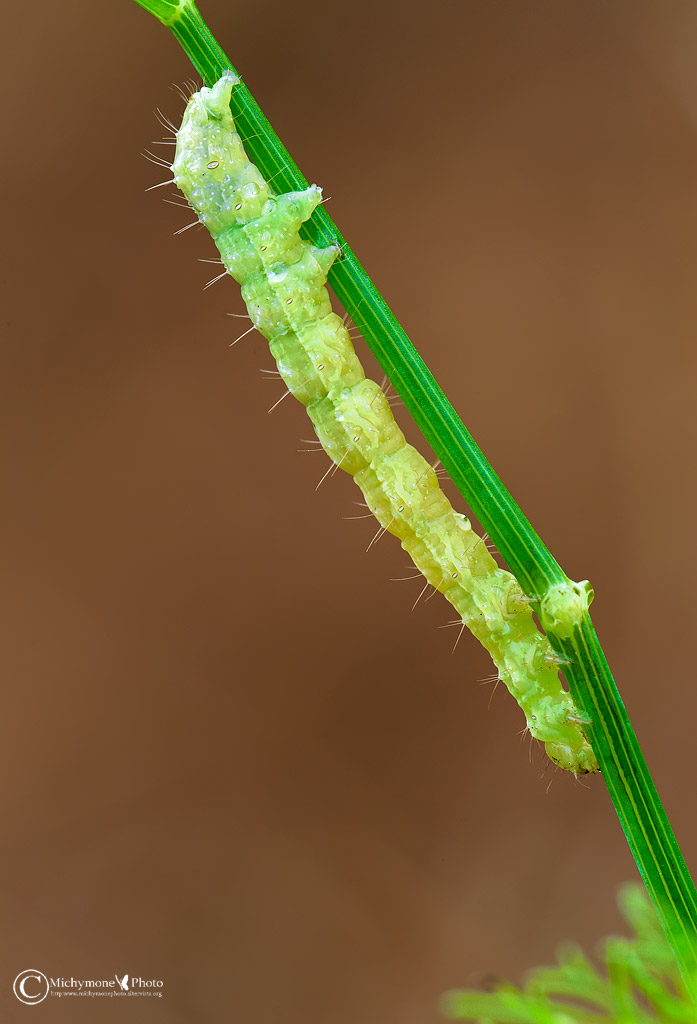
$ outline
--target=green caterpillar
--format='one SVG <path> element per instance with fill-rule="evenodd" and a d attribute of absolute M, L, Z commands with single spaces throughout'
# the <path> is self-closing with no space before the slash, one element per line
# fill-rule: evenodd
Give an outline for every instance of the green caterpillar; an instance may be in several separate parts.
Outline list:
<path fill-rule="evenodd" d="M 306 408 L 324 450 L 335 464 L 353 476 L 381 527 L 398 537 L 425 579 L 451 602 L 462 621 L 490 653 L 500 677 L 523 710 L 531 734 L 544 743 L 549 757 L 556 764 L 577 774 L 598 771 L 597 762 L 582 729 L 583 720 L 558 676 L 559 661 L 546 637 L 536 629 L 528 599 L 513 576 L 499 567 L 464 515 L 455 512 L 439 486 L 433 467 L 404 439 L 381 388 L 365 376 L 341 317 L 333 312 L 325 283 L 329 267 L 340 254 L 338 246 L 318 248 L 300 238 L 299 229 L 321 201 L 321 189 L 314 185 L 300 192 L 275 195 L 243 148 L 229 108 L 231 91 L 240 79 L 228 71 L 212 88 L 203 88 L 189 100 L 179 132 L 172 169 L 175 182 L 215 241 L 226 269 L 240 285 L 252 323 L 267 340 L 287 388 Z M 557 586 L 541 602 L 541 619 L 546 630 L 566 636 L 593 596 L 587 583 Z"/>

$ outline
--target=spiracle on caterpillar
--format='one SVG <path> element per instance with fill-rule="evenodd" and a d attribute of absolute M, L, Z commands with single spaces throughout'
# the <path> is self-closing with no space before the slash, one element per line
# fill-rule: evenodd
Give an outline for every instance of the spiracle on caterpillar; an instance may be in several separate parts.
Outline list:
<path fill-rule="evenodd" d="M 460 618 L 491 655 L 499 675 L 524 712 L 530 734 L 544 743 L 548 756 L 556 764 L 579 775 L 599 770 L 597 762 L 583 731 L 584 720 L 559 678 L 559 660 L 546 636 L 537 630 L 528 599 L 511 573 L 500 568 L 465 516 L 455 511 L 441 489 L 434 469 L 404 438 L 381 386 L 366 377 L 343 320 L 333 311 L 326 285 L 327 272 L 341 252 L 335 244 L 322 249 L 302 239 L 298 231 L 322 200 L 322 190 L 314 184 L 302 191 L 276 195 L 246 154 L 229 108 L 231 92 L 240 79 L 230 70 L 212 88 L 201 88 L 189 101 L 177 136 L 172 178 L 217 245 L 225 270 L 239 283 L 252 325 L 265 337 L 289 392 L 305 406 L 321 445 L 335 466 L 351 474 L 381 529 L 398 537 L 423 577 L 453 605 Z M 546 631 L 567 637 L 593 597 L 589 584 L 568 582 L 555 587 L 540 601 L 540 620 Z"/>

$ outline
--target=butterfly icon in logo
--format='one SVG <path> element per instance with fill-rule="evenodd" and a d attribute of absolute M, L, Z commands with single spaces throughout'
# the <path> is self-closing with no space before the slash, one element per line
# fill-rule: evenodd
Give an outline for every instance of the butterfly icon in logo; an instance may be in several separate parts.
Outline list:
<path fill-rule="evenodd" d="M 128 974 L 124 974 L 123 978 L 121 979 L 115 974 L 116 981 L 119 985 L 121 991 L 129 991 L 128 981 L 128 977 L 129 978 Z"/>

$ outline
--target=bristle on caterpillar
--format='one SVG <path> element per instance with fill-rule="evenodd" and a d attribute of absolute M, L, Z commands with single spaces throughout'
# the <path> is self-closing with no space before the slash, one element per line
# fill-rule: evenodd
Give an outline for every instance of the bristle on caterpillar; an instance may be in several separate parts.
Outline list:
<path fill-rule="evenodd" d="M 597 761 L 581 727 L 584 720 L 558 678 L 559 660 L 546 637 L 536 630 L 529 599 L 511 574 L 500 568 L 465 516 L 456 512 L 440 488 L 435 470 L 403 437 L 382 387 L 365 377 L 343 319 L 333 312 L 325 283 L 330 266 L 340 255 L 339 246 L 317 247 L 300 238 L 299 229 L 323 199 L 321 189 L 314 184 L 302 191 L 276 195 L 246 154 L 229 108 L 231 91 L 240 80 L 229 71 L 211 88 L 201 88 L 187 103 L 172 167 L 175 182 L 214 239 L 227 272 L 240 284 L 252 325 L 266 338 L 288 391 L 305 406 L 320 442 L 334 464 L 352 475 L 381 529 L 398 537 L 427 583 L 447 597 L 462 621 L 491 654 L 499 676 L 522 708 L 530 733 L 544 744 L 552 762 L 579 775 L 597 770 Z M 541 600 L 542 625 L 560 637 L 568 635 L 590 593 L 584 585 L 570 583 Z"/>

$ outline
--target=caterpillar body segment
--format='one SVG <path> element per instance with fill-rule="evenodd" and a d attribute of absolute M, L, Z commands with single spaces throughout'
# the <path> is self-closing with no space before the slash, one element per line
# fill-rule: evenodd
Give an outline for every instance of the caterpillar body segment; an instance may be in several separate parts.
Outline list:
<path fill-rule="evenodd" d="M 398 538 L 426 580 L 447 598 L 463 621 L 491 655 L 501 678 L 524 712 L 530 733 L 545 744 L 548 755 L 557 764 L 577 774 L 597 771 L 597 762 L 581 727 L 581 717 L 559 679 L 557 660 L 547 638 L 536 629 L 529 603 L 513 575 L 500 568 L 465 516 L 456 512 L 440 488 L 433 467 L 404 439 L 381 387 L 366 377 L 342 320 L 333 311 L 325 284 L 328 270 L 339 254 L 338 246 L 319 248 L 300 238 L 299 229 L 321 201 L 321 190 L 314 184 L 304 191 L 275 195 L 246 154 L 229 109 L 231 90 L 240 81 L 229 71 L 211 88 L 203 88 L 189 100 L 177 138 L 173 178 L 213 237 L 227 271 L 239 283 L 252 323 L 266 339 L 289 391 L 305 406 L 323 448 L 335 464 L 352 475 L 381 526 Z M 548 619 L 560 636 L 583 600 L 576 591 L 555 594 L 547 603 Z"/>

